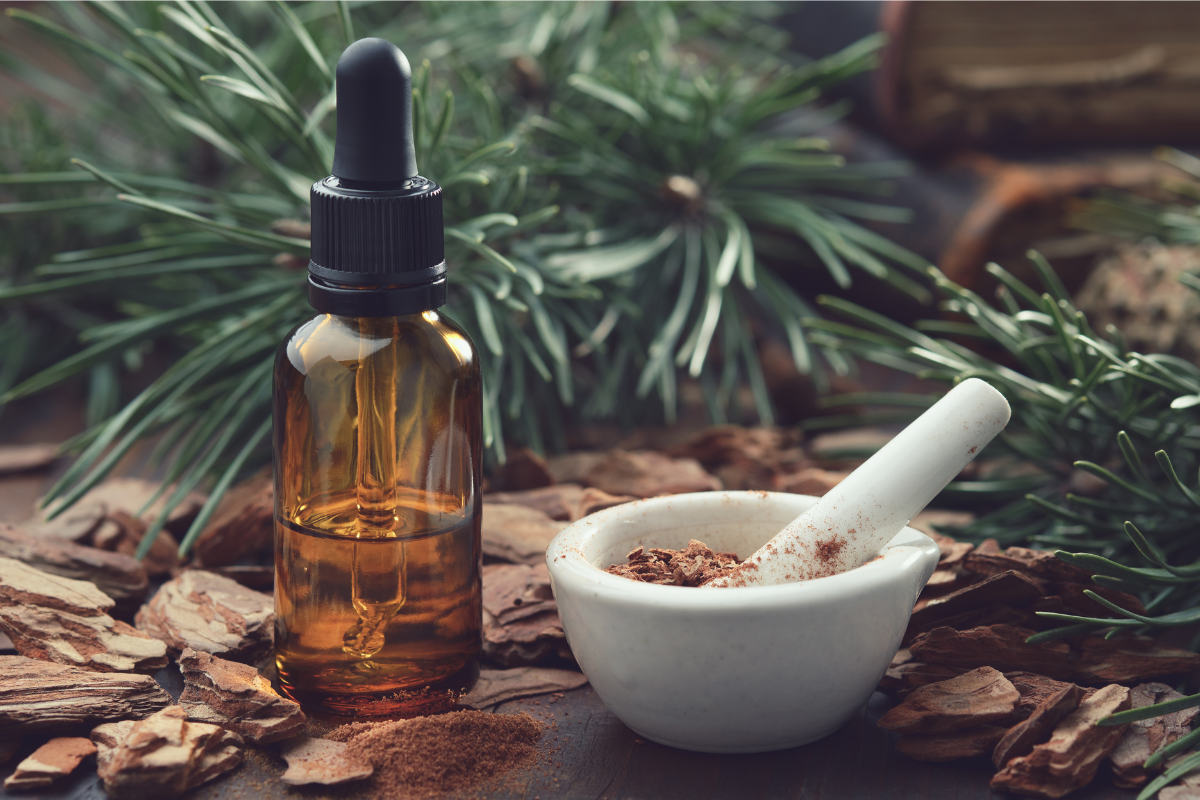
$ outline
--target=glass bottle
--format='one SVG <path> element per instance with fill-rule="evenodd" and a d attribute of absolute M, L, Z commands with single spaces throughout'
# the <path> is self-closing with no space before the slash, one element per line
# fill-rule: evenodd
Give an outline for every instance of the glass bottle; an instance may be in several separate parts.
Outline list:
<path fill-rule="evenodd" d="M 304 705 L 343 715 L 402 711 L 415 688 L 467 688 L 478 674 L 482 614 L 480 529 L 481 389 L 478 356 L 466 333 L 437 311 L 446 298 L 440 187 L 417 175 L 411 140 L 411 76 L 404 54 L 387 41 L 366 38 L 349 47 L 338 62 L 338 132 L 333 175 L 313 185 L 309 300 L 321 314 L 295 328 L 278 352 L 274 374 L 275 454 L 275 651 L 277 671 L 284 692 Z"/>

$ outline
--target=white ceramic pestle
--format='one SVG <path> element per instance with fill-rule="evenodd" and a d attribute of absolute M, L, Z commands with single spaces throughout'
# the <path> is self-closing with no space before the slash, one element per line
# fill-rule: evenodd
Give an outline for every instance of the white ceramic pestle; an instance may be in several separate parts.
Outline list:
<path fill-rule="evenodd" d="M 734 575 L 708 583 L 704 587 L 772 585 L 823 577 L 850 570 L 871 560 L 919 512 L 1007 425 L 1011 411 L 1005 398 L 986 382 L 972 378 L 960 383 L 750 557 Z"/>

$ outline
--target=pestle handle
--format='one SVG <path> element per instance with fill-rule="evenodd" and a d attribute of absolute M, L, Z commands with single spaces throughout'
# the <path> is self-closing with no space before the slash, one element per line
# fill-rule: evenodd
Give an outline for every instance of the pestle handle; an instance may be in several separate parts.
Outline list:
<path fill-rule="evenodd" d="M 870 560 L 919 512 L 1007 425 L 1011 412 L 1008 403 L 998 391 L 984 381 L 972 378 L 960 383 L 749 558 L 744 566 L 728 578 L 711 582 L 704 587 L 770 585 L 822 577 L 852 569 Z"/>

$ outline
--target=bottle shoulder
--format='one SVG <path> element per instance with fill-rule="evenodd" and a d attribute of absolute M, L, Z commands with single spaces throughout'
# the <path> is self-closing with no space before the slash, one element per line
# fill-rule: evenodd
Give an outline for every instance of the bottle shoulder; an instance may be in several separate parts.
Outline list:
<path fill-rule="evenodd" d="M 435 311 L 399 317 L 385 318 L 358 318 L 319 314 L 295 327 L 281 345 L 276 358 L 276 370 L 308 375 L 319 364 L 331 361 L 352 369 L 369 358 L 388 357 L 403 363 L 419 362 L 460 378 L 479 374 L 478 352 L 469 337 L 459 326 Z"/>

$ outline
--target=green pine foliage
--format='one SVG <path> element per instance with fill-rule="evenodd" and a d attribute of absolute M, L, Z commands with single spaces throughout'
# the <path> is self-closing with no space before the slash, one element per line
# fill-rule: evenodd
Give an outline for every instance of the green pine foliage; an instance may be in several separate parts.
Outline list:
<path fill-rule="evenodd" d="M 1082 204 L 1069 220 L 1076 227 L 1138 241 L 1149 238 L 1168 244 L 1200 244 L 1200 158 L 1174 148 L 1160 147 L 1155 152 L 1155 157 L 1179 170 L 1181 177 L 1163 180 L 1158 188 L 1160 195 L 1171 196 L 1171 200 L 1153 199 L 1128 192 L 1109 190 Z"/>
<path fill-rule="evenodd" d="M 270 363 L 275 348 L 291 328 L 313 313 L 304 300 L 308 186 L 329 172 L 334 131 L 333 67 L 342 48 L 361 35 L 380 35 L 402 44 L 416 65 L 413 99 L 419 167 L 446 189 L 447 255 L 453 286 L 446 312 L 465 327 L 484 354 L 485 443 L 494 459 L 503 459 L 506 439 L 556 449 L 571 419 L 671 419 L 680 373 L 700 379 L 715 419 L 738 418 L 730 400 L 743 380 L 754 388 L 758 418 L 772 419 L 754 344 L 755 331 L 770 326 L 786 333 L 802 372 L 850 368 L 839 350 L 808 346 L 798 318 L 811 311 L 783 278 L 761 262 L 761 251 L 788 239 L 797 268 L 826 269 L 845 287 L 856 271 L 881 277 L 918 296 L 924 291 L 903 273 L 922 262 L 855 223 L 852 218 L 900 220 L 904 212 L 875 203 L 896 165 L 848 165 L 810 132 L 780 126 L 790 112 L 811 106 L 826 86 L 870 66 L 881 42 L 871 39 L 827 60 L 805 64 L 782 51 L 783 40 L 754 6 L 570 3 L 421 4 L 263 3 L 218 6 L 191 0 L 162 5 L 101 2 L 7 12 L 99 77 L 88 96 L 19 64 L 26 77 L 76 102 L 84 120 L 102 121 L 108 137 L 72 153 L 71 167 L 5 175 L 0 217 L 34 222 L 47 213 L 74 213 L 90 245 L 18 262 L 0 292 L 0 314 L 79 318 L 70 354 L 14 370 L 0 404 L 87 375 L 95 424 L 69 444 L 78 457 L 48 497 L 64 508 L 100 481 L 137 442 L 154 436 L 172 506 L 194 487 L 214 484 L 210 502 L 180 547 L 186 552 L 227 486 L 268 457 Z M 125 396 L 120 379 L 154 353 L 170 365 L 136 395 Z M 62 207 L 29 208 L 22 191 L 74 191 Z M 111 213 L 125 224 L 100 226 Z"/>
<path fill-rule="evenodd" d="M 1002 545 L 1026 543 L 1058 551 L 1059 558 L 1093 572 L 1096 584 L 1140 596 L 1146 613 L 1127 609 L 1095 593 L 1086 593 L 1110 613 L 1094 617 L 1038 612 L 1062 626 L 1031 636 L 1031 642 L 1098 632 L 1110 637 L 1194 626 L 1200 621 L 1200 543 L 1197 521 L 1200 504 L 1200 367 L 1169 355 L 1128 352 L 1117 328 L 1096 332 L 1073 304 L 1048 262 L 1032 251 L 1029 255 L 1042 284 L 1035 290 L 993 263 L 987 269 L 1001 283 L 993 304 L 931 269 L 943 308 L 957 319 L 908 328 L 844 300 L 825 298 L 821 304 L 854 324 L 808 319 L 812 339 L 853 355 L 948 384 L 976 376 L 1001 389 L 1013 408 L 1012 421 L 984 454 L 1000 467 L 984 478 L 952 483 L 943 499 L 967 498 L 972 508 L 993 509 L 953 533 L 977 541 L 993 537 Z M 1100 724 L 1122 724 L 1200 705 L 1200 694 L 1111 716 Z M 1200 755 L 1192 755 L 1146 786 L 1138 800 L 1146 800 L 1200 763 Z M 1189 734 L 1148 759 L 1147 769 L 1200 745 L 1200 735 Z M 931 403 L 936 398 L 901 394 L 850 398 L 900 408 Z M 1183 275 L 1181 291 L 1200 291 L 1200 279 Z M 1190 648 L 1200 647 L 1200 634 Z"/>
<path fill-rule="evenodd" d="M 1043 283 L 1038 292 L 993 263 L 988 271 L 1001 282 L 995 305 L 932 270 L 945 310 L 964 321 L 937 321 L 910 329 L 841 299 L 823 298 L 821 304 L 856 324 L 810 319 L 813 338 L 867 359 L 949 383 L 976 376 L 1000 388 L 1014 409 L 1011 423 L 987 452 L 998 468 L 984 478 L 952 484 L 947 499 L 966 497 L 972 506 L 993 509 L 959 531 L 975 541 L 993 537 L 1002 545 L 1024 543 L 1064 551 L 1062 557 L 1096 572 L 1098 584 L 1133 592 L 1153 591 L 1150 608 L 1160 613 L 1200 607 L 1200 583 L 1180 579 L 1179 573 L 1200 576 L 1200 540 L 1195 539 L 1195 513 L 1200 504 L 1200 429 L 1194 418 L 1200 403 L 1200 367 L 1172 356 L 1126 352 L 1119 330 L 1093 331 L 1084 315 L 1074 307 L 1050 265 L 1035 252 L 1029 255 Z M 1128 618 L 1095 622 L 1108 626 L 1140 628 L 1147 623 Z M 912 396 L 871 398 L 880 403 L 912 402 Z M 1146 568 L 1120 566 L 1145 560 Z M 1087 620 L 1063 618 L 1074 625 Z M 1200 289 L 1194 278 L 1187 286 Z"/>
<path fill-rule="evenodd" d="M 848 199 L 838 189 L 872 192 L 885 191 L 882 179 L 895 174 L 895 164 L 847 166 L 824 139 L 771 130 L 768 121 L 811 102 L 824 86 L 867 66 L 879 42 L 868 39 L 829 60 L 797 69 L 782 66 L 766 72 L 688 70 L 674 49 L 642 50 L 623 62 L 569 75 L 562 102 L 528 123 L 539 134 L 534 142 L 549 156 L 538 167 L 561 182 L 562 196 L 586 230 L 553 238 L 560 250 L 543 258 L 550 269 L 589 284 L 614 288 L 606 294 L 636 298 L 636 304 L 611 303 L 584 347 L 614 342 L 603 356 L 607 383 L 591 399 L 597 415 L 610 416 L 621 400 L 618 391 L 632 385 L 639 399 L 656 392 L 670 421 L 675 413 L 677 370 L 700 380 L 712 417 L 727 420 L 734 388 L 743 380 L 750 382 L 759 419 L 769 424 L 774 419 L 750 330 L 750 320 L 762 317 L 778 320 L 787 334 L 799 372 L 812 373 L 816 359 L 804 339 L 799 319 L 812 313 L 798 293 L 760 262 L 765 238 L 782 231 L 802 241 L 842 288 L 850 288 L 854 269 L 888 281 L 925 300 L 927 291 L 902 273 L 897 264 L 920 270 L 924 262 L 850 220 L 854 216 L 903 221 L 905 210 Z M 839 352 L 822 349 L 823 360 L 841 372 L 849 368 Z"/>

